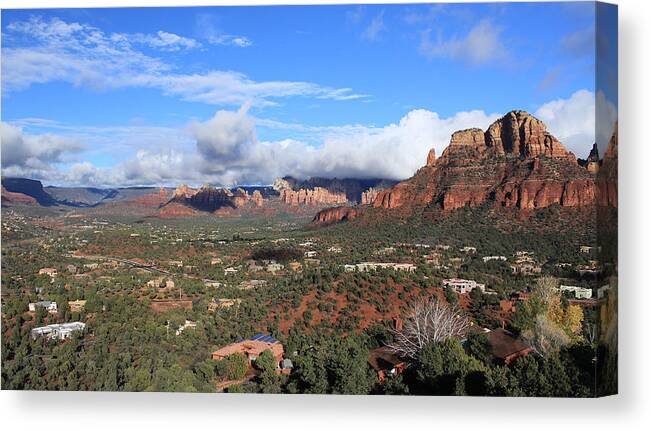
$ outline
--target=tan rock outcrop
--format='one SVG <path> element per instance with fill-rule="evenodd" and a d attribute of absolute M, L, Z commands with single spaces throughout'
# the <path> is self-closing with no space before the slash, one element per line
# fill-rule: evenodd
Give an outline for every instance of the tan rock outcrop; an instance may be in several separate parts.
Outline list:
<path fill-rule="evenodd" d="M 302 189 L 296 190 L 286 189 L 282 189 L 280 193 L 281 199 L 282 202 L 289 205 L 306 205 L 311 206 L 340 204 L 348 202 L 345 192 L 333 191 L 320 187 L 316 187 L 313 189 Z"/>

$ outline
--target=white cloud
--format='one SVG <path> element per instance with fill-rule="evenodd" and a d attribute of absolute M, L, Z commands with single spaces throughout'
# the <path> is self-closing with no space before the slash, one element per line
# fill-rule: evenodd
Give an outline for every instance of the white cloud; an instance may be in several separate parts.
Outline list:
<path fill-rule="evenodd" d="M 490 20 L 486 19 L 482 19 L 479 23 L 470 30 L 469 33 L 462 37 L 455 36 L 447 39 L 446 40 L 440 32 L 434 42 L 431 38 L 431 30 L 427 30 L 422 33 L 420 52 L 424 55 L 430 58 L 450 58 L 454 60 L 461 60 L 476 65 L 484 64 L 505 59 L 508 55 L 507 49 L 500 38 L 502 30 L 500 27 L 494 26 Z"/>
<path fill-rule="evenodd" d="M 169 75 L 156 78 L 151 82 L 152 86 L 160 87 L 166 94 L 178 96 L 185 100 L 218 105 L 239 105 L 250 102 L 258 106 L 268 106 L 277 104 L 273 99 L 291 97 L 312 97 L 320 99 L 347 100 L 366 98 L 366 95 L 354 93 L 351 88 L 331 88 L 307 82 L 291 81 L 273 81 L 257 82 L 238 72 L 226 71 L 214 71 L 204 74 L 180 75 Z"/>
<path fill-rule="evenodd" d="M 273 142 L 261 142 L 256 139 L 256 120 L 248 114 L 245 108 L 235 112 L 220 111 L 209 121 L 192 124 L 191 129 L 197 140 L 197 149 L 203 160 L 202 171 L 214 181 L 225 184 L 240 183 L 270 183 L 277 176 L 291 175 L 303 178 L 312 176 L 403 179 L 409 177 L 423 164 L 430 148 L 435 147 L 439 154 L 448 143 L 451 133 L 456 130 L 471 127 L 486 127 L 497 118 L 497 114 L 487 115 L 481 111 L 460 112 L 449 118 L 442 118 L 436 113 L 424 110 L 414 110 L 402 118 L 399 123 L 376 128 L 360 126 L 306 128 L 299 125 L 265 121 L 260 122 L 266 127 L 283 128 L 314 132 L 323 137 L 321 144 L 316 146 L 297 140 L 289 139 Z"/>
<path fill-rule="evenodd" d="M 215 15 L 207 14 L 200 14 L 196 15 L 195 30 L 200 37 L 207 40 L 210 44 L 232 46 L 243 48 L 249 47 L 254 43 L 247 36 L 227 34 L 220 30 L 218 24 L 218 19 Z"/>
<path fill-rule="evenodd" d="M 15 135 L 18 129 L 3 127 L 3 174 L 12 175 L 21 172 L 26 176 L 44 180 L 48 183 L 101 186 L 202 184 L 207 183 L 227 185 L 246 184 L 270 184 L 275 177 L 290 175 L 302 178 L 317 176 L 331 177 L 380 178 L 403 179 L 409 177 L 424 164 L 428 152 L 432 147 L 440 155 L 449 142 L 451 134 L 457 130 L 475 127 L 485 129 L 501 115 L 477 110 L 457 113 L 448 117 L 441 117 L 438 113 L 422 109 L 412 110 L 395 123 L 379 127 L 359 125 L 329 126 L 308 126 L 255 118 L 248 111 L 248 104 L 235 111 L 219 111 L 211 118 L 202 122 L 194 122 L 176 132 L 154 129 L 126 127 L 113 129 L 124 135 L 133 135 L 129 144 L 121 144 L 116 148 L 139 148 L 134 155 L 110 168 L 99 168 L 87 162 L 74 164 L 68 170 L 51 163 L 47 170 L 29 169 L 17 170 L 17 162 L 12 162 L 13 168 L 5 172 L 5 142 L 16 142 Z M 542 105 L 534 114 L 546 123 L 550 132 L 556 136 L 579 157 L 586 157 L 595 139 L 595 96 L 587 90 L 579 90 L 566 99 L 553 100 Z M 273 141 L 260 141 L 257 136 L 258 126 L 300 133 L 302 138 Z M 612 105 L 604 104 L 607 119 L 603 121 L 604 136 L 610 137 L 615 110 Z M 23 142 L 59 142 L 51 135 L 49 141 L 42 135 L 22 135 Z M 42 157 L 47 160 L 62 161 L 65 153 L 52 150 Z M 136 142 L 142 139 L 153 142 L 146 148 L 138 147 Z M 27 160 L 28 156 L 9 152 L 15 160 Z M 29 124 L 54 125 L 33 118 Z M 94 133 L 84 129 L 83 133 Z"/>
<path fill-rule="evenodd" d="M 550 132 L 555 136 L 571 151 L 578 157 L 586 158 L 595 140 L 595 94 L 587 90 L 579 90 L 566 99 L 557 99 L 544 104 L 533 114 L 546 124 Z"/>
<path fill-rule="evenodd" d="M 245 156 L 244 151 L 256 142 L 255 122 L 247 113 L 250 105 L 244 105 L 238 112 L 224 111 L 218 111 L 214 117 L 203 123 L 195 122 L 190 127 L 190 131 L 197 142 L 197 149 L 202 156 L 210 162 L 215 161 L 224 162 L 241 158 Z"/>
<path fill-rule="evenodd" d="M 201 48 L 201 44 L 195 40 L 164 31 L 159 31 L 154 35 L 143 35 L 139 34 L 132 37 L 133 40 L 141 42 L 153 48 L 156 48 L 165 51 L 178 51 L 184 49 Z"/>
<path fill-rule="evenodd" d="M 19 170 L 21 169 L 47 171 L 54 169 L 53 165 L 68 160 L 71 155 L 77 154 L 85 148 L 77 142 L 68 138 L 53 134 L 29 135 L 24 135 L 22 130 L 9 124 L 0 122 L 0 132 L 2 155 L 2 170 L 8 169 Z"/>
<path fill-rule="evenodd" d="M 250 39 L 244 36 L 229 35 L 225 34 L 210 38 L 208 40 L 211 44 L 216 45 L 226 45 L 235 46 L 243 48 L 247 47 L 252 45 L 253 43 Z"/>
<path fill-rule="evenodd" d="M 243 74 L 233 71 L 211 71 L 193 74 L 180 73 L 176 67 L 137 49 L 136 45 L 141 44 L 167 51 L 196 47 L 200 44 L 192 39 L 161 31 L 155 35 L 107 33 L 93 27 L 77 23 L 67 23 L 57 18 L 46 21 L 40 18 L 33 18 L 28 21 L 13 22 L 7 26 L 8 33 L 3 42 L 2 57 L 2 87 L 5 92 L 23 90 L 34 84 L 58 81 L 99 89 L 109 89 L 125 87 L 143 87 L 156 88 L 168 95 L 178 96 L 185 100 L 218 105 L 240 105 L 248 101 L 260 106 L 274 105 L 277 98 L 298 97 L 308 97 L 337 100 L 348 100 L 368 97 L 349 88 L 334 88 L 313 83 L 297 81 L 255 81 Z M 244 46 L 250 43 L 247 38 L 217 35 L 221 38 L 230 38 L 228 43 Z"/>
<path fill-rule="evenodd" d="M 384 10 L 373 17 L 370 23 L 365 29 L 362 34 L 362 38 L 363 38 L 369 41 L 373 41 L 377 40 L 381 32 L 385 31 L 386 27 L 384 21 Z"/>

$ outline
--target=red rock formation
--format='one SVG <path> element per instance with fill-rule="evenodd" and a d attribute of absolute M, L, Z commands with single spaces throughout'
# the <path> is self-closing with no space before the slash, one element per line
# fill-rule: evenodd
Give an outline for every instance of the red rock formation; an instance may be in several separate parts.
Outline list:
<path fill-rule="evenodd" d="M 171 202 L 161 208 L 158 212 L 159 217 L 164 218 L 170 218 L 189 217 L 194 215 L 197 213 L 193 209 L 185 205 L 175 202 Z"/>
<path fill-rule="evenodd" d="M 260 191 L 256 190 L 252 193 L 251 200 L 255 205 L 257 207 L 262 207 L 264 204 L 264 200 L 262 195 Z"/>
<path fill-rule="evenodd" d="M 427 158 L 427 166 L 433 166 L 436 162 L 436 152 L 434 148 L 431 148 L 429 152 Z"/>
<path fill-rule="evenodd" d="M 286 204 L 291 205 L 307 205 L 312 206 L 327 205 L 340 204 L 348 202 L 345 192 L 333 191 L 320 187 L 316 187 L 313 189 L 298 189 L 300 190 L 282 189 L 280 192 L 281 201 Z"/>
<path fill-rule="evenodd" d="M 218 215 L 229 215 L 233 213 L 232 211 L 245 206 L 253 200 L 246 190 L 239 188 L 232 192 L 228 189 L 222 188 L 215 188 L 208 185 L 205 185 L 198 189 L 193 189 L 185 185 L 181 185 L 175 191 L 172 198 L 166 206 L 174 203 L 187 206 L 194 209 L 202 211 L 212 212 Z M 258 206 L 262 205 L 262 195 L 258 192 L 254 204 Z"/>
<path fill-rule="evenodd" d="M 576 158 L 556 138 L 549 134 L 541 121 L 522 111 L 512 111 L 491 125 L 485 133 L 479 129 L 469 129 L 456 132 L 452 135 L 450 143 L 438 160 L 431 151 L 425 166 L 418 170 L 413 177 L 378 193 L 373 203 L 375 208 L 398 209 L 409 212 L 416 208 L 435 205 L 446 211 L 466 207 L 473 207 L 487 203 L 502 207 L 512 207 L 524 210 L 544 208 L 555 204 L 566 207 L 577 207 L 593 205 L 597 194 L 594 175 L 577 164 Z M 326 213 L 319 217 L 329 220 L 345 213 L 340 209 L 333 209 L 333 214 Z M 318 224 L 320 218 L 315 218 L 314 223 Z"/>
<path fill-rule="evenodd" d="M 160 188 L 158 193 L 153 193 L 141 196 L 133 199 L 133 202 L 141 205 L 155 207 L 159 207 L 163 205 L 168 202 L 169 198 L 168 193 L 164 188 Z"/>
<path fill-rule="evenodd" d="M 603 158 L 601 166 L 597 176 L 597 193 L 598 203 L 600 206 L 617 208 L 618 202 L 618 125 L 616 125 Z"/>
<path fill-rule="evenodd" d="M 367 190 L 363 192 L 362 191 L 361 200 L 361 205 L 372 205 L 375 200 L 379 194 L 382 190 L 377 188 L 372 187 Z"/>
<path fill-rule="evenodd" d="M 38 205 L 37 200 L 33 197 L 22 193 L 14 192 L 7 191 L 3 185 L 1 191 L 1 200 L 3 205 L 7 204 L 10 205 L 15 204 L 34 205 Z"/>
<path fill-rule="evenodd" d="M 318 212 L 315 216 L 312 222 L 312 226 L 323 226 L 343 221 L 354 220 L 352 219 L 356 218 L 359 212 L 356 208 L 340 206 L 341 207 L 334 207 L 325 209 Z"/>
<path fill-rule="evenodd" d="M 540 120 L 523 111 L 512 111 L 492 124 L 486 132 L 486 138 L 485 142 L 490 151 L 497 155 L 512 154 L 524 157 L 533 157 L 544 155 L 549 157 L 575 159 L 574 155 L 566 149 L 557 139 L 547 132 L 545 124 Z"/>

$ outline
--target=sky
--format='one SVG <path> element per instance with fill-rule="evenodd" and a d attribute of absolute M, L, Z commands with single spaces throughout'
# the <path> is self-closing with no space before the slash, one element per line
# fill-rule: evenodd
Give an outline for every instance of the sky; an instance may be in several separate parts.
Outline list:
<path fill-rule="evenodd" d="M 510 110 L 523 109 L 542 119 L 557 138 L 579 157 L 585 157 L 600 133 L 607 135 L 612 127 L 595 128 L 595 102 L 604 101 L 604 124 L 612 124 L 616 115 L 616 91 L 597 91 L 595 79 L 595 7 L 593 3 L 491 3 L 485 4 L 216 7 L 2 10 L 2 175 L 40 179 L 47 185 L 111 187 L 145 185 L 211 184 L 227 186 L 272 183 L 275 177 L 287 175 L 303 178 L 314 176 L 405 179 L 423 165 L 430 147 L 441 153 L 455 130 L 473 127 L 484 128 Z M 613 49 L 602 43 L 601 48 L 611 55 Z"/>

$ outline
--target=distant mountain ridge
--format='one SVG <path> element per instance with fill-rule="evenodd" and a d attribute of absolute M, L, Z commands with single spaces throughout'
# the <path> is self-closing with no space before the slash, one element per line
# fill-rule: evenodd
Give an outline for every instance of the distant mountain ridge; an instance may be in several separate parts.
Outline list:
<path fill-rule="evenodd" d="M 28 204 L 29 199 L 17 198 L 17 194 L 23 195 L 36 201 L 31 204 L 37 204 L 45 207 L 58 206 L 83 208 L 84 207 L 93 207 L 104 204 L 139 198 L 159 191 L 159 187 L 139 187 L 109 188 L 105 189 L 92 187 L 63 187 L 51 186 L 43 187 L 42 182 L 37 180 L 23 178 L 3 177 L 2 182 L 3 194 L 2 205 Z"/>

